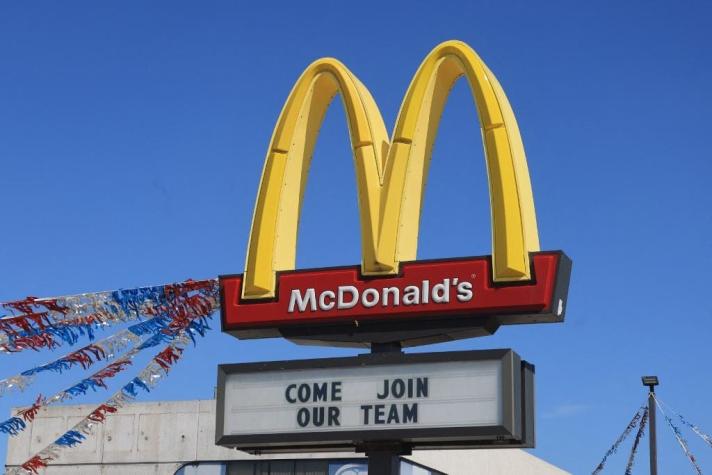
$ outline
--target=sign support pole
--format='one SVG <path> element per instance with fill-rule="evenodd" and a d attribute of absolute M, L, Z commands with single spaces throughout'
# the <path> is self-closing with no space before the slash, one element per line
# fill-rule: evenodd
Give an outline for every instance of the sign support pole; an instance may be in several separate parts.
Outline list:
<path fill-rule="evenodd" d="M 383 450 L 373 450 L 367 452 L 368 460 L 368 471 L 369 475 L 400 475 L 400 459 L 399 452 L 393 449 L 384 448 Z"/>
<path fill-rule="evenodd" d="M 400 475 L 400 456 L 410 454 L 410 450 L 399 443 L 381 443 L 366 448 L 365 452 L 368 458 L 368 471 L 369 475 Z M 371 343 L 371 354 L 392 353 L 402 353 L 402 346 L 400 341 L 395 342 L 379 343 L 375 342 Z"/>

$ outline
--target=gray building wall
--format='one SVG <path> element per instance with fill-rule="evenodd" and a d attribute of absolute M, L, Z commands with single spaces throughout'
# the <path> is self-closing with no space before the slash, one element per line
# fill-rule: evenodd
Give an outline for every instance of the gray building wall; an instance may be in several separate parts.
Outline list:
<path fill-rule="evenodd" d="M 253 456 L 239 451 L 215 446 L 215 400 L 196 400 L 142 403 L 128 405 L 99 425 L 93 438 L 89 437 L 82 445 L 64 451 L 60 459 L 43 472 L 49 475 L 117 475 L 121 474 L 142 475 L 172 475 L 185 463 L 199 461 L 222 461 L 255 459 L 316 458 L 350 458 L 364 456 L 350 452 L 309 454 Z M 491 450 L 415 451 L 409 459 L 451 475 L 558 475 L 568 473 L 518 448 Z M 94 409 L 95 405 L 68 405 L 43 408 L 34 422 L 19 436 L 9 438 L 6 467 L 18 466 L 57 438 Z"/>

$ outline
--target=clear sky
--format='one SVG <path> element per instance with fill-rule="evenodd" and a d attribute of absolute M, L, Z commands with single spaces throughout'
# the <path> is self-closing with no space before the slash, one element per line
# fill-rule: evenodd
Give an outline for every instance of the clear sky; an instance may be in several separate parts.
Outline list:
<path fill-rule="evenodd" d="M 639 376 L 650 373 L 661 376 L 660 397 L 712 433 L 710 358 L 712 246 L 710 125 L 712 70 L 712 8 L 704 2 L 431 2 L 181 2 L 3 2 L 0 8 L 0 302 L 29 295 L 46 296 L 155 284 L 242 272 L 255 193 L 273 125 L 293 82 L 311 61 L 321 56 L 339 57 L 371 90 L 391 128 L 409 80 L 428 51 L 444 39 L 461 39 L 475 48 L 499 78 L 516 112 L 529 161 L 543 250 L 564 249 L 574 262 L 567 318 L 563 324 L 501 328 L 494 336 L 423 348 L 434 351 L 511 347 L 537 366 L 537 455 L 576 474 L 590 472 L 645 398 Z M 490 226 L 482 145 L 473 102 L 464 83 L 457 84 L 445 111 L 435 149 L 422 220 L 419 258 L 488 255 Z M 336 102 L 327 115 L 315 154 L 301 225 L 298 259 L 299 267 L 356 264 L 360 259 L 358 220 L 350 147 L 341 104 Z M 172 375 L 146 399 L 212 398 L 217 363 L 356 354 L 354 350 L 302 347 L 281 340 L 241 341 L 220 333 L 217 318 L 211 335 L 188 353 Z M 691 473 L 691 468 L 660 419 L 660 473 Z M 38 390 L 48 395 L 79 379 L 82 373 L 72 372 L 0 400 L 3 418 L 13 405 L 28 404 Z M 53 357 L 54 353 L 1 356 L 1 378 Z M 690 434 L 688 439 L 703 468 L 712 471 L 712 450 Z M 610 473 L 623 470 L 628 448 L 610 462 Z M 647 449 L 640 449 L 637 473 L 647 471 Z M 0 459 L 4 459 L 6 438 L 0 436 Z M 83 400 L 97 402 L 109 394 L 96 394 Z"/>

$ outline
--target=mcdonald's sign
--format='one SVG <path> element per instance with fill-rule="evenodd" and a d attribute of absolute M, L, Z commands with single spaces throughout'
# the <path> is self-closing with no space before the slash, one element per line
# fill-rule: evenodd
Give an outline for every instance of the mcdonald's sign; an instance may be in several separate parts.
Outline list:
<path fill-rule="evenodd" d="M 294 86 L 277 121 L 265 162 L 253 218 L 244 274 L 221 276 L 222 329 L 243 339 L 278 336 L 334 344 L 357 345 L 374 342 L 401 341 L 405 346 L 493 333 L 501 324 L 559 322 L 564 318 L 571 262 L 562 251 L 541 252 L 527 162 L 516 119 L 502 87 L 483 61 L 469 46 L 457 40 L 439 44 L 422 62 L 405 95 L 392 136 L 388 136 L 383 119 L 369 91 L 347 67 L 333 58 L 320 59 L 308 66 Z M 424 261 L 416 261 L 420 213 L 431 153 L 441 114 L 452 86 L 461 76 L 467 80 L 477 108 L 484 145 L 490 193 L 492 232 L 492 256 Z M 321 122 L 332 100 L 338 93 L 343 101 L 353 151 L 361 224 L 362 266 L 320 269 L 294 270 L 299 215 L 311 159 Z"/>

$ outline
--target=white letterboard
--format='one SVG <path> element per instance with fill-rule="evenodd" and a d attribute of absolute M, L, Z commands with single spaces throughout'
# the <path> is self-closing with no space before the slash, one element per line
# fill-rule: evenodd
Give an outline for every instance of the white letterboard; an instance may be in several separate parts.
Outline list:
<path fill-rule="evenodd" d="M 239 373 L 225 375 L 223 435 L 250 435 L 279 433 L 361 431 L 413 428 L 430 428 L 499 426 L 503 424 L 502 365 L 501 360 L 434 362 L 338 368 L 318 368 Z"/>

